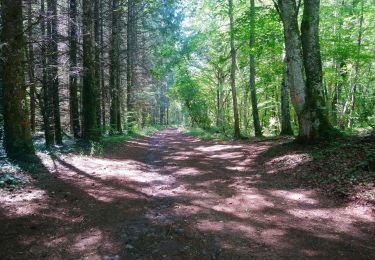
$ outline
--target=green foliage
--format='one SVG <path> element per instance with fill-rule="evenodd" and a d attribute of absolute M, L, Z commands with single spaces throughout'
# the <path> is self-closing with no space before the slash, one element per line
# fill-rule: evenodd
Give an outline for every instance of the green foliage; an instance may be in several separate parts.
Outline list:
<path fill-rule="evenodd" d="M 8 173 L 0 173 L 0 188 L 9 187 L 16 187 L 21 185 L 25 183 L 25 181 L 20 177 L 15 176 L 14 174 Z"/>
<path fill-rule="evenodd" d="M 233 135 L 226 135 L 220 132 L 220 130 L 216 128 L 204 129 L 194 127 L 196 128 L 181 128 L 182 131 L 187 134 L 196 138 L 203 140 L 218 142 L 221 142 L 227 140 L 231 140 Z"/>

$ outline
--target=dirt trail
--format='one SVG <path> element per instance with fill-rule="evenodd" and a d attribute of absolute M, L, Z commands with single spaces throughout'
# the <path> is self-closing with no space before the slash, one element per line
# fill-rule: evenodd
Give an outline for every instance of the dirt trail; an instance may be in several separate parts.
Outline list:
<path fill-rule="evenodd" d="M 250 144 L 240 142 L 236 143 L 216 144 L 201 141 L 184 135 L 173 129 L 160 132 L 152 137 L 128 141 L 112 147 L 100 158 L 72 155 L 53 158 L 41 156 L 46 169 L 37 176 L 32 186 L 14 193 L 2 191 L 0 202 L 0 259 L 248 259 L 257 258 L 266 259 L 292 258 L 374 259 L 375 255 L 375 233 L 373 208 L 346 204 L 331 200 L 310 189 L 304 188 L 291 177 L 277 174 L 281 164 L 268 162 L 264 155 L 274 143 L 268 142 Z M 295 157 L 290 167 L 303 167 Z"/>

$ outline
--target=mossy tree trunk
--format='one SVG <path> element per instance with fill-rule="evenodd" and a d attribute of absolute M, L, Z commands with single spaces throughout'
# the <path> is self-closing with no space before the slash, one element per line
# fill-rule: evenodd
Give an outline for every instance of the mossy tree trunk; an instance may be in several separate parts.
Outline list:
<path fill-rule="evenodd" d="M 320 1 L 314 0 L 308 0 L 304 2 L 304 10 L 302 22 L 302 32 L 300 33 L 298 25 L 298 7 L 294 0 L 279 0 L 277 6 L 281 16 L 284 28 L 285 46 L 288 65 L 288 84 L 290 89 L 292 102 L 298 116 L 299 128 L 299 140 L 303 142 L 312 142 L 327 137 L 333 132 L 333 128 L 330 123 L 324 97 L 322 67 L 319 42 L 319 19 Z"/>
<path fill-rule="evenodd" d="M 305 0 L 304 3 L 303 15 L 301 29 L 301 36 L 305 71 L 306 75 L 306 102 L 303 114 L 309 119 L 302 126 L 303 132 L 301 138 L 307 141 L 311 141 L 328 137 L 333 132 L 333 128 L 328 117 L 328 111 L 324 94 L 323 77 L 322 65 L 320 48 L 319 35 L 320 9 L 320 0 Z"/>
<path fill-rule="evenodd" d="M 23 23 L 22 0 L 1 0 L 1 9 L 2 23 L 1 42 L 4 43 L 1 50 L 2 56 L 1 62 L 2 70 L 3 89 L 4 125 L 4 147 L 9 157 L 14 158 L 22 158 L 21 156 L 34 153 L 26 101 L 26 92 L 24 76 L 24 51 L 25 43 L 23 35 Z"/>

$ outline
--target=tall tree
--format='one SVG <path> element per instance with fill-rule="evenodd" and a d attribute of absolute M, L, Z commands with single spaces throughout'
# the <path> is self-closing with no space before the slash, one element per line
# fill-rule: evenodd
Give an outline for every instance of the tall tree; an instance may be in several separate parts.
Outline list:
<path fill-rule="evenodd" d="M 96 94 L 97 87 L 95 85 L 95 62 L 94 64 L 95 57 L 94 53 L 95 49 L 94 44 L 94 21 L 93 23 L 94 2 L 90 0 L 82 0 L 83 16 L 83 26 L 82 30 L 83 34 L 83 77 L 82 100 L 82 109 L 83 115 L 82 134 L 84 139 L 89 140 L 94 140 L 98 139 L 99 135 L 97 124 L 96 101 L 97 101 Z"/>
<path fill-rule="evenodd" d="M 230 35 L 231 57 L 231 76 L 230 74 L 231 82 L 231 87 L 233 103 L 234 123 L 234 136 L 237 140 L 241 137 L 240 128 L 239 116 L 238 105 L 237 97 L 236 82 L 236 52 L 234 40 L 234 23 L 233 4 L 233 0 L 228 0 L 228 13 L 230 21 Z"/>
<path fill-rule="evenodd" d="M 262 131 L 259 118 L 256 89 L 255 80 L 256 73 L 255 66 L 255 56 L 254 52 L 255 44 L 255 2 L 254 0 L 250 0 L 250 42 L 249 44 L 251 53 L 250 54 L 250 87 L 251 97 L 252 107 L 253 121 L 255 133 L 255 136 L 259 137 L 262 136 Z"/>
<path fill-rule="evenodd" d="M 292 101 L 296 112 L 298 116 L 299 126 L 299 138 L 301 141 L 312 142 L 319 138 L 323 138 L 331 134 L 332 130 L 328 117 L 327 109 L 325 104 L 323 88 L 322 65 L 320 53 L 319 36 L 319 19 L 320 1 L 314 0 L 306 0 L 304 3 L 304 9 L 302 21 L 302 34 L 298 28 L 298 11 L 299 7 L 294 0 L 278 0 L 277 7 L 280 13 L 284 28 L 285 46 L 288 65 L 288 84 L 290 88 Z M 305 80 L 306 75 L 307 84 Z"/>
<path fill-rule="evenodd" d="M 301 36 L 305 71 L 306 77 L 306 97 L 307 101 L 305 105 L 304 113 L 308 118 L 308 124 L 311 124 L 310 129 L 304 138 L 310 140 L 327 137 L 332 133 L 333 129 L 328 116 L 328 110 L 326 105 L 326 101 L 324 93 L 323 78 L 322 64 L 320 46 L 319 28 L 320 18 L 320 0 L 305 0 L 304 2 L 303 15 L 301 27 Z"/>
<path fill-rule="evenodd" d="M 30 107 L 30 123 L 31 131 L 34 133 L 36 130 L 36 90 L 35 71 L 34 67 L 35 67 L 34 55 L 33 34 L 33 27 L 32 20 L 33 16 L 32 9 L 32 1 L 28 1 L 28 7 L 27 5 L 28 15 L 27 23 L 28 29 L 27 27 L 28 33 L 28 52 L 27 50 L 28 58 L 28 65 L 29 85 Z"/>
<path fill-rule="evenodd" d="M 49 42 L 46 34 L 47 20 L 48 18 L 45 9 L 45 0 L 41 0 L 41 5 L 40 9 L 41 15 L 40 25 L 41 29 L 41 35 L 42 39 L 41 44 L 41 54 L 42 76 L 42 97 L 43 102 L 42 105 L 43 125 L 45 134 L 45 138 L 46 146 L 50 146 L 55 144 L 54 120 L 53 113 L 53 106 L 52 93 L 51 86 L 48 81 L 47 56 L 47 47 Z"/>
<path fill-rule="evenodd" d="M 97 94 L 97 103 L 100 104 L 101 102 L 101 68 L 100 53 L 101 49 L 100 32 L 100 22 L 102 18 L 100 15 L 101 1 L 102 0 L 95 0 L 94 7 L 94 23 L 95 45 L 95 85 L 97 88 L 96 92 Z M 101 107 L 99 104 L 97 107 L 97 125 L 100 130 L 102 121 L 101 116 Z"/>
<path fill-rule="evenodd" d="M 128 0 L 127 23 L 127 115 L 128 127 L 130 131 L 135 122 L 134 99 L 135 75 L 136 39 L 137 28 L 136 5 L 136 0 Z"/>
<path fill-rule="evenodd" d="M 2 21 L 1 42 L 4 43 L 1 50 L 2 54 L 1 65 L 4 101 L 4 146 L 9 157 L 18 158 L 24 154 L 33 154 L 34 152 L 26 103 L 26 93 L 24 75 L 24 53 L 25 41 L 24 41 L 22 0 L 1 0 L 1 13 Z"/>
<path fill-rule="evenodd" d="M 112 0 L 112 27 L 111 25 L 112 31 L 110 42 L 110 94 L 111 100 L 110 113 L 110 117 L 111 131 L 112 133 L 117 132 L 117 133 L 121 132 L 121 124 L 120 101 L 120 95 L 118 78 L 120 67 L 119 59 L 118 58 L 120 54 L 119 49 L 119 42 L 120 38 L 119 25 L 120 19 L 119 0 Z"/>
<path fill-rule="evenodd" d="M 73 136 L 76 138 L 80 137 L 80 131 L 81 133 L 80 124 L 79 106 L 78 93 L 78 63 L 77 59 L 78 47 L 78 16 L 77 18 L 78 9 L 77 0 L 70 0 L 69 5 L 69 13 L 70 17 L 69 24 L 69 42 L 70 46 L 69 51 L 70 66 L 69 85 L 69 93 L 70 115 L 70 119 Z"/>
<path fill-rule="evenodd" d="M 51 89 L 51 95 L 53 106 L 54 131 L 55 141 L 56 144 L 62 144 L 62 131 L 60 113 L 59 83 L 58 68 L 58 41 L 59 43 L 58 34 L 58 23 L 57 4 L 57 0 L 47 0 L 47 6 L 48 10 L 47 21 L 48 53 L 47 57 L 48 67 L 48 84 Z"/>

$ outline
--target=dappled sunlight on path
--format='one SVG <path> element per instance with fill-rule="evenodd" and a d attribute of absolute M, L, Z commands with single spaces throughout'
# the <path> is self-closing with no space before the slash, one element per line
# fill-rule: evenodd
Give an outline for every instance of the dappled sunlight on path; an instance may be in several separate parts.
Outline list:
<path fill-rule="evenodd" d="M 340 203 L 324 197 L 316 191 L 302 187 L 290 176 L 278 174 L 280 169 L 289 168 L 297 171 L 309 157 L 300 154 L 293 157 L 264 159 L 263 155 L 274 143 L 268 142 L 250 144 L 242 142 L 216 144 L 196 140 L 170 128 L 151 137 L 128 141 L 110 148 L 102 158 L 74 155 L 54 156 L 40 155 L 47 172 L 35 181 L 35 186 L 25 194 L 20 194 L 13 198 L 4 197 L 1 201 L 0 227 L 7 232 L 15 231 L 1 235 L 2 244 L 7 236 L 16 235 L 19 255 L 55 259 L 71 258 L 144 259 L 158 259 L 163 257 L 201 259 L 237 259 L 253 257 L 264 258 L 290 257 L 295 258 L 315 257 L 332 258 L 371 258 L 375 253 L 374 242 L 374 214 L 370 207 Z M 10 245 L 4 249 L 5 254 L 15 249 Z"/>

